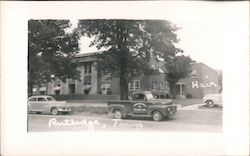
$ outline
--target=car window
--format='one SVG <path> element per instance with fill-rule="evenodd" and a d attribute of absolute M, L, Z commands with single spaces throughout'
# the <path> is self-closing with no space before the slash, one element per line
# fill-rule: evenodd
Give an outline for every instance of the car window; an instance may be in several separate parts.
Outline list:
<path fill-rule="evenodd" d="M 36 100 L 35 96 L 34 98 L 30 98 L 29 101 L 36 101 Z"/>
<path fill-rule="evenodd" d="M 42 97 L 38 98 L 38 101 L 46 101 L 46 99 L 44 98 L 40 98 Z"/>
<path fill-rule="evenodd" d="M 53 101 L 53 98 L 51 97 L 47 97 L 48 102 L 49 101 Z"/>
<path fill-rule="evenodd" d="M 139 94 L 134 94 L 134 99 L 137 100 L 145 100 L 145 98 L 144 94 L 143 94 L 137 93 Z"/>
<path fill-rule="evenodd" d="M 146 93 L 148 94 L 145 94 L 148 100 L 150 99 L 154 99 L 154 96 L 150 93 Z"/>

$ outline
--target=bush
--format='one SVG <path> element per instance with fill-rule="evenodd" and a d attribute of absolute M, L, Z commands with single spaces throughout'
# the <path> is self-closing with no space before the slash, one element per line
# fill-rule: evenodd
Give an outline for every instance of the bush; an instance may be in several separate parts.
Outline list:
<path fill-rule="evenodd" d="M 194 97 L 190 94 L 187 94 L 186 97 L 188 99 L 190 99 Z"/>
<path fill-rule="evenodd" d="M 163 94 L 161 94 L 160 97 L 160 99 L 164 99 L 165 98 Z"/>
<path fill-rule="evenodd" d="M 89 94 L 89 90 L 84 90 L 84 94 Z"/>

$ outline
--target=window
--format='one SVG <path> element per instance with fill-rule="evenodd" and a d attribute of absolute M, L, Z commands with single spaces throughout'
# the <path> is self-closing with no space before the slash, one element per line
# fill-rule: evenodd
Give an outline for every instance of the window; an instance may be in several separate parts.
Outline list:
<path fill-rule="evenodd" d="M 191 73 L 191 77 L 194 78 L 198 77 L 196 76 L 198 75 L 196 70 L 193 70 Z"/>
<path fill-rule="evenodd" d="M 84 74 L 87 74 L 85 75 L 90 74 L 91 74 L 92 63 L 90 62 L 85 62 L 84 65 Z"/>
<path fill-rule="evenodd" d="M 106 82 L 104 82 L 104 84 L 103 82 L 101 86 L 102 92 L 102 94 L 109 94 L 111 90 L 111 86 L 110 83 Z"/>
<path fill-rule="evenodd" d="M 163 91 L 164 90 L 164 86 L 163 83 L 158 84 L 160 85 L 160 90 Z"/>
<path fill-rule="evenodd" d="M 75 84 L 69 84 L 68 87 L 70 95 L 71 94 L 75 94 Z"/>
<path fill-rule="evenodd" d="M 158 86 L 156 82 L 152 82 L 152 90 L 158 90 Z"/>
<path fill-rule="evenodd" d="M 45 98 L 38 98 L 38 101 L 46 101 Z"/>
<path fill-rule="evenodd" d="M 140 89 L 140 80 L 135 80 L 129 83 L 129 91 L 139 91 Z"/>
<path fill-rule="evenodd" d="M 181 95 L 185 94 L 186 90 L 185 84 L 176 84 L 175 89 L 176 96 L 177 95 Z"/>
<path fill-rule="evenodd" d="M 47 97 L 47 101 L 53 101 L 55 100 L 51 97 Z"/>
<path fill-rule="evenodd" d="M 106 90 L 110 89 L 110 83 L 106 83 L 108 82 L 104 83 L 101 85 L 102 90 Z"/>
<path fill-rule="evenodd" d="M 36 98 L 32 98 L 30 99 L 28 100 L 30 101 L 36 101 Z"/>
<path fill-rule="evenodd" d="M 134 94 L 134 100 L 145 100 L 146 99 L 144 95 L 145 94 L 138 93 L 136 94 Z"/>
<path fill-rule="evenodd" d="M 140 90 L 140 81 L 136 81 L 134 82 L 135 88 L 135 90 Z"/>

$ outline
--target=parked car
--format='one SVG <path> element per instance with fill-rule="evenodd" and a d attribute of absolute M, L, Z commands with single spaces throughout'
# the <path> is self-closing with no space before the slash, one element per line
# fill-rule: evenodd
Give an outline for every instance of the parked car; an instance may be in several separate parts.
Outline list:
<path fill-rule="evenodd" d="M 210 107 L 218 106 L 222 106 L 222 94 L 206 94 L 203 98 L 203 102 L 206 103 L 207 106 Z"/>
<path fill-rule="evenodd" d="M 109 101 L 108 104 L 108 111 L 109 113 L 113 113 L 114 117 L 114 118 L 119 119 L 124 118 L 128 116 L 143 116 L 152 117 L 154 121 L 159 121 L 163 119 L 163 117 L 169 117 L 174 115 L 177 111 L 177 106 L 173 105 L 171 99 L 158 99 L 154 98 L 154 97 L 150 91 L 143 91 L 139 92 L 134 92 L 131 100 L 125 100 Z"/>
<path fill-rule="evenodd" d="M 38 96 L 32 96 L 28 98 L 28 113 L 31 112 L 35 112 L 39 113 L 46 112 L 54 114 L 52 115 L 56 115 L 60 112 L 66 113 L 71 111 L 71 108 L 67 105 L 66 101 L 56 101 L 52 96 L 40 95 Z"/>

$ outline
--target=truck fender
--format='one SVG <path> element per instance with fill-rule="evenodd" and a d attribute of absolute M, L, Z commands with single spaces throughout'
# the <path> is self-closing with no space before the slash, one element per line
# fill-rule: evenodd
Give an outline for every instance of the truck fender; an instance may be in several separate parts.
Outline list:
<path fill-rule="evenodd" d="M 123 105 L 115 104 L 111 104 L 113 105 L 109 105 L 108 108 L 108 112 L 112 113 L 116 110 L 118 109 L 122 111 L 123 112 L 123 116 L 126 116 L 127 112 L 125 107 Z"/>
<path fill-rule="evenodd" d="M 164 117 L 166 114 L 166 112 L 162 110 L 164 110 L 168 107 L 161 105 L 152 105 L 148 107 L 147 115 L 148 114 L 149 115 L 153 115 L 151 114 L 155 111 L 159 111 Z"/>

